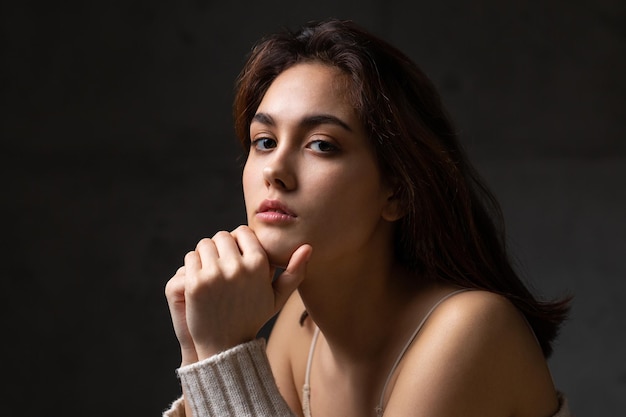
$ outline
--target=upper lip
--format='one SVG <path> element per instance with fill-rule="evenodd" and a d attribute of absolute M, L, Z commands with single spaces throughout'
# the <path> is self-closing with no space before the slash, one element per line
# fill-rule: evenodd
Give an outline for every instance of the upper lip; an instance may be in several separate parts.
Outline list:
<path fill-rule="evenodd" d="M 257 213 L 267 212 L 271 211 L 286 214 L 291 216 L 296 217 L 295 213 L 292 212 L 286 205 L 281 202 L 277 200 L 264 200 L 258 208 Z"/>

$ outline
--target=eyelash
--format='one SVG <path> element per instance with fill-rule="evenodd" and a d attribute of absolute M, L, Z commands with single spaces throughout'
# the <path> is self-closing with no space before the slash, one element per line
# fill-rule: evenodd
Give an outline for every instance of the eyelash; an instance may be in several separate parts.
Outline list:
<path fill-rule="evenodd" d="M 275 147 L 276 147 L 276 142 L 274 139 L 266 137 L 262 137 L 252 141 L 252 145 L 251 147 L 256 149 L 260 151 L 266 151 Z M 273 142 L 273 146 L 270 148 L 260 148 L 260 144 L 262 144 L 267 142 L 269 141 Z"/>
<path fill-rule="evenodd" d="M 325 150 L 319 149 L 320 150 L 315 150 L 313 151 L 324 153 L 334 153 L 338 151 L 338 147 L 330 142 L 322 140 L 313 140 L 306 146 L 310 148 L 315 144 L 320 145 L 330 148 L 326 150 Z"/>
<path fill-rule="evenodd" d="M 336 153 L 339 149 L 337 146 L 328 141 L 318 139 L 310 141 L 307 145 L 307 148 L 311 149 L 315 152 L 326 154 Z M 276 147 L 276 140 L 271 138 L 266 137 L 262 137 L 252 141 L 251 147 L 259 151 L 267 151 Z M 271 142 L 271 146 L 267 147 L 268 143 L 266 142 Z M 312 148 L 317 145 L 317 149 Z M 326 146 L 326 150 L 322 149 Z"/>

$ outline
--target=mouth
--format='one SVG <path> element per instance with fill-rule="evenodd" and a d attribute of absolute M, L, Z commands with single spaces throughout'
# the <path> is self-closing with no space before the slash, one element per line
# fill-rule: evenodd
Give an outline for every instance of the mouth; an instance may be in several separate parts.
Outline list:
<path fill-rule="evenodd" d="M 257 210 L 257 214 L 264 213 L 275 213 L 286 216 L 293 217 L 297 217 L 297 215 L 290 210 L 286 205 L 277 200 L 264 200 Z"/>

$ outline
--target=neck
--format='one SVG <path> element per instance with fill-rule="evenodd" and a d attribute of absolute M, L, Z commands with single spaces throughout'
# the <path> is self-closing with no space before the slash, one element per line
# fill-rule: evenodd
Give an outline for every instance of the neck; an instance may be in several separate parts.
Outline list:
<path fill-rule="evenodd" d="M 400 339 L 396 336 L 404 331 L 404 325 L 398 319 L 404 316 L 402 313 L 415 298 L 419 286 L 416 277 L 409 277 L 408 273 L 394 262 L 391 253 L 383 254 L 375 251 L 376 255 L 364 253 L 350 258 L 351 262 L 332 262 L 332 266 L 317 264 L 312 260 L 309 265 L 306 278 L 299 288 L 300 294 L 310 316 L 320 329 L 329 348 L 338 363 L 353 365 L 363 364 L 367 368 L 372 368 L 372 364 L 381 358 L 394 354 L 395 347 L 388 341 Z"/>

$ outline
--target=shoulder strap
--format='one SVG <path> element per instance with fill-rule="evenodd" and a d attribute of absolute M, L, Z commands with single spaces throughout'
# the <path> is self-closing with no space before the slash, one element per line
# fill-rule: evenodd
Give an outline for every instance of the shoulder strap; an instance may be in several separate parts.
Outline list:
<path fill-rule="evenodd" d="M 303 411 L 305 417 L 311 417 L 310 410 L 310 374 L 315 347 L 319 336 L 320 331 L 318 327 L 316 326 L 314 334 L 312 340 L 309 352 L 306 369 L 304 386 L 303 387 L 303 401 L 302 405 Z"/>
<path fill-rule="evenodd" d="M 399 364 L 409 348 L 419 332 L 429 317 L 439 305 L 449 298 L 459 293 L 467 291 L 469 289 L 460 289 L 452 292 L 446 295 L 436 302 L 430 309 L 419 324 L 401 351 L 390 371 L 381 393 L 378 405 L 376 408 L 377 416 L 382 416 L 384 397 L 391 379 L 391 378 Z"/>

